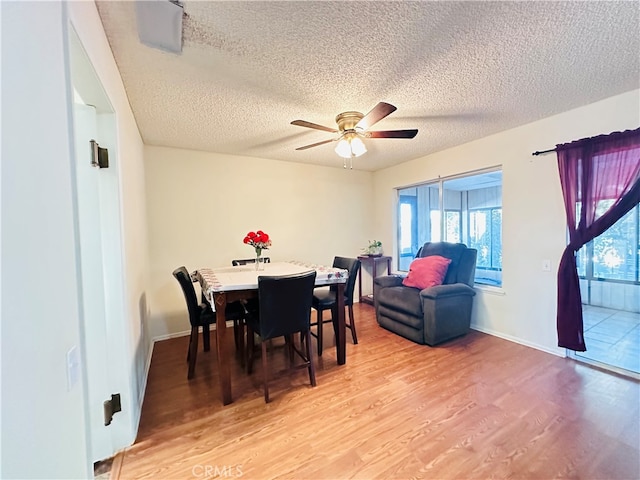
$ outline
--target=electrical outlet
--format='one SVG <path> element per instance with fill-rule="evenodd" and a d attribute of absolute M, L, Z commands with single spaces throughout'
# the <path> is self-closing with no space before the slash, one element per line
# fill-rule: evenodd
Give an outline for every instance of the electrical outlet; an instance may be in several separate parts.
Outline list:
<path fill-rule="evenodd" d="M 548 259 L 544 259 L 542 262 L 542 270 L 546 272 L 550 272 L 551 270 L 551 261 Z"/>

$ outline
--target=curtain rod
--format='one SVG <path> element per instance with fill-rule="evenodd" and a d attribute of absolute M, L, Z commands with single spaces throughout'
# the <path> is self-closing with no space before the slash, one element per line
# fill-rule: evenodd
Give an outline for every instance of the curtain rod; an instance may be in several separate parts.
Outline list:
<path fill-rule="evenodd" d="M 631 135 L 636 135 L 640 134 L 640 128 L 633 130 L 629 130 L 613 132 L 609 134 L 603 134 L 593 137 L 589 137 L 574 141 L 569 144 L 558 145 L 556 148 L 542 151 L 536 151 L 532 153 L 533 156 L 537 156 L 539 155 L 557 151 L 559 147 L 563 148 L 567 146 L 583 145 L 585 141 L 600 141 L 606 138 L 610 138 L 612 135 L 615 138 L 627 138 Z M 637 138 L 636 136 L 631 138 Z"/>
<path fill-rule="evenodd" d="M 537 156 L 539 155 L 548 153 L 557 151 L 557 149 L 555 147 L 554 149 L 550 149 L 542 151 L 536 151 L 532 153 L 533 156 Z"/>

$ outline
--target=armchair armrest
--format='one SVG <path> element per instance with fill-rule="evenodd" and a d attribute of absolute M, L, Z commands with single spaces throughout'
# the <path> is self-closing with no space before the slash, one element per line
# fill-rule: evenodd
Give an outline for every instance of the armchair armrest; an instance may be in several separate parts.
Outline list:
<path fill-rule="evenodd" d="M 424 299 L 435 299 L 453 296 L 458 296 L 463 295 L 474 296 L 475 292 L 473 288 L 463 283 L 454 283 L 456 284 L 439 285 L 424 289 L 420 292 L 420 296 Z"/>
<path fill-rule="evenodd" d="M 382 288 L 397 286 L 402 285 L 403 277 L 399 275 L 382 275 L 384 276 L 379 276 L 374 279 L 374 283 L 377 287 Z"/>

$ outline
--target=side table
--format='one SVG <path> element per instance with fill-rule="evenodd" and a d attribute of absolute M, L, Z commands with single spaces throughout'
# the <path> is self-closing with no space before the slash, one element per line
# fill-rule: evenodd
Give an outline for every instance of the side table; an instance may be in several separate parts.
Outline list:
<path fill-rule="evenodd" d="M 372 282 L 377 276 L 377 266 L 380 261 L 386 262 L 387 275 L 391 274 L 391 256 L 379 256 L 364 255 L 356 257 L 360 260 L 363 267 L 368 264 L 371 264 L 372 272 Z M 362 295 L 362 268 L 358 279 L 359 281 L 359 302 L 363 303 L 367 303 L 373 305 L 373 294 L 366 295 Z"/>

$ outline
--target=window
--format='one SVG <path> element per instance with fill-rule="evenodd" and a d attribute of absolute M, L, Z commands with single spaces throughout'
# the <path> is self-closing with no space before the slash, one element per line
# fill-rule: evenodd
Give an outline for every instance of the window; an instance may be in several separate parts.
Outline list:
<path fill-rule="evenodd" d="M 458 210 L 444 210 L 445 220 L 445 231 L 444 240 L 450 242 L 456 243 L 460 242 L 461 228 L 461 212 Z M 431 218 L 431 234 L 430 238 L 441 238 L 441 231 L 440 210 L 431 210 L 430 214 Z"/>
<path fill-rule="evenodd" d="M 585 245 L 578 251 L 576 259 L 578 268 L 578 274 L 581 278 L 592 280 L 640 283 L 639 265 L 640 261 L 640 207 L 637 205 L 605 232 Z M 610 207 L 612 201 L 608 200 L 600 202 L 596 211 L 596 216 L 600 215 Z"/>
<path fill-rule="evenodd" d="M 460 242 L 478 250 L 478 256 L 475 283 L 500 286 L 502 282 L 502 171 L 496 169 L 480 173 L 453 177 L 412 187 L 399 189 L 398 232 L 399 241 L 398 246 L 399 270 L 407 271 L 419 248 L 427 241 L 437 241 Z"/>
<path fill-rule="evenodd" d="M 401 241 L 399 245 L 401 255 L 411 255 L 412 250 L 412 246 L 416 241 L 417 234 L 416 223 L 416 201 L 415 196 L 400 196 L 400 209 L 399 216 L 400 222 L 399 224 Z"/>
<path fill-rule="evenodd" d="M 469 240 L 468 245 L 478 251 L 477 263 L 477 267 L 487 269 L 500 270 L 502 266 L 501 243 L 502 208 L 491 208 L 489 209 L 478 209 L 470 210 L 469 215 Z"/>

